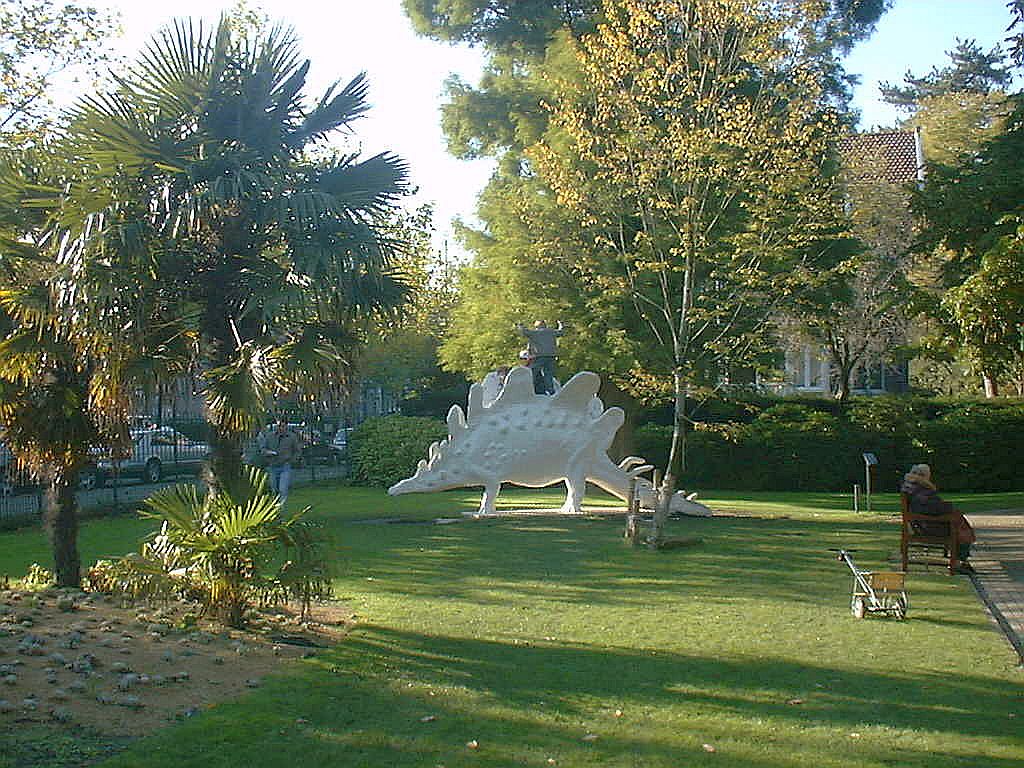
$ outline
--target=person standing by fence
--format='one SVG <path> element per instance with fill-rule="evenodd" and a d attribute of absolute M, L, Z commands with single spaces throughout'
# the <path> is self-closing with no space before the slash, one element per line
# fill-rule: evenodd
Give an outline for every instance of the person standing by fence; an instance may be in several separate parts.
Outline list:
<path fill-rule="evenodd" d="M 283 507 L 287 499 L 292 477 L 292 463 L 299 456 L 301 449 L 299 437 L 289 426 L 282 416 L 270 427 L 261 434 L 259 440 L 259 447 L 265 462 L 272 490 L 279 495 Z"/>

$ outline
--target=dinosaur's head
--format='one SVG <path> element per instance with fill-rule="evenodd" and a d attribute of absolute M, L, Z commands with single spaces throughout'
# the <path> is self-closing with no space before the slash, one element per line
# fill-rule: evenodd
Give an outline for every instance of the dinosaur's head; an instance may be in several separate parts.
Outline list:
<path fill-rule="evenodd" d="M 669 515 L 679 515 L 708 517 L 713 515 L 713 511 L 703 504 L 695 500 L 697 493 L 688 493 L 684 491 L 677 491 L 672 495 L 669 505 Z M 638 478 L 636 487 L 637 496 L 642 508 L 653 509 L 657 503 L 657 495 L 651 482 L 645 478 Z"/>
<path fill-rule="evenodd" d="M 467 485 L 466 478 L 460 473 L 451 471 L 450 462 L 446 461 L 443 453 L 447 440 L 441 443 L 435 442 L 430 447 L 428 452 L 429 460 L 423 460 L 419 461 L 414 475 L 391 486 L 388 490 L 389 495 L 398 495 L 408 493 L 441 491 Z"/>
<path fill-rule="evenodd" d="M 388 490 L 388 495 L 399 495 L 408 493 L 441 491 L 463 486 L 465 483 L 459 481 L 442 471 L 425 470 L 421 473 L 417 472 L 414 476 L 400 481 L 391 486 Z"/>

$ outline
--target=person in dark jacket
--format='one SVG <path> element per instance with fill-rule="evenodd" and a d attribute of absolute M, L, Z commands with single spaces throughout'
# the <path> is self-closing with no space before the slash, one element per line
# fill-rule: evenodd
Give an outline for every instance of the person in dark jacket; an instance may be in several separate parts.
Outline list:
<path fill-rule="evenodd" d="M 544 320 L 536 320 L 533 329 L 528 329 L 520 323 L 516 326 L 520 333 L 527 338 L 529 351 L 533 359 L 530 365 L 534 372 L 535 393 L 553 395 L 555 391 L 554 381 L 557 353 L 557 338 L 563 335 L 564 328 L 560 320 L 555 328 L 549 328 Z"/>
<path fill-rule="evenodd" d="M 291 482 L 293 463 L 299 458 L 301 451 L 300 437 L 291 428 L 282 416 L 270 427 L 259 436 L 258 445 L 263 455 L 272 490 L 280 497 L 282 508 L 287 500 Z"/>
<path fill-rule="evenodd" d="M 977 540 L 972 527 L 963 514 L 949 502 L 942 499 L 937 493 L 936 485 L 932 482 L 930 467 L 926 464 L 918 464 L 911 467 L 910 471 L 905 475 L 900 490 L 908 496 L 909 509 L 911 513 L 935 516 L 949 515 L 957 533 L 959 567 L 961 572 L 972 573 L 973 569 L 969 562 L 971 545 Z M 928 534 L 927 529 L 918 532 Z M 925 523 L 915 523 L 922 526 Z"/>

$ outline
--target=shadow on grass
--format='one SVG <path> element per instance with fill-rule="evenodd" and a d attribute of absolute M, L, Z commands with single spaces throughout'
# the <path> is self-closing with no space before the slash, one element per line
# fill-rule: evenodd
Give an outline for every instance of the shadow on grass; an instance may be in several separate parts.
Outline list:
<path fill-rule="evenodd" d="M 1020 708 L 1019 691 L 1011 683 L 967 675 L 883 674 L 753 658 L 724 658 L 587 645 L 523 645 L 365 626 L 344 644 L 305 664 L 297 675 L 276 680 L 255 696 L 214 710 L 186 725 L 132 749 L 114 764 L 134 766 L 144 753 L 150 766 L 292 765 L 298 753 L 304 765 L 359 766 L 642 766 L 656 768 L 681 765 L 758 768 L 901 765 L 913 768 L 978 765 L 1000 768 L 1019 765 L 1024 752 L 1007 727 L 1006 711 Z M 702 750 L 705 743 L 717 745 L 715 755 Z"/>
<path fill-rule="evenodd" d="M 887 521 L 856 523 L 748 518 L 696 518 L 671 522 L 670 534 L 700 537 L 702 543 L 686 549 L 660 553 L 628 547 L 621 538 L 622 521 L 618 518 L 506 518 L 432 527 L 388 526 L 386 530 L 364 531 L 348 527 L 339 535 L 351 550 L 358 550 L 359 573 L 375 578 L 383 588 L 409 595 L 466 599 L 483 604 L 505 602 L 504 592 L 530 587 L 533 599 L 594 605 L 643 605 L 649 598 L 646 588 L 667 591 L 680 599 L 711 596 L 718 601 L 751 594 L 815 606 L 850 591 L 852 575 L 829 548 L 854 548 L 859 567 L 890 571 L 889 557 L 898 549 L 898 528 Z M 911 574 L 909 585 L 924 594 L 954 583 L 948 577 Z"/>

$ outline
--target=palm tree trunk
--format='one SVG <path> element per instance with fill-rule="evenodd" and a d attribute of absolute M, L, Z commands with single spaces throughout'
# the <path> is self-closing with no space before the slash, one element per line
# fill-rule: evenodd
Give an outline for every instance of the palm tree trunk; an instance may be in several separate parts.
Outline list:
<path fill-rule="evenodd" d="M 80 587 L 81 565 L 77 544 L 78 521 L 75 489 L 77 485 L 78 473 L 52 469 L 44 474 L 43 517 L 44 524 L 52 549 L 56 582 L 58 587 Z"/>
<path fill-rule="evenodd" d="M 214 429 L 210 440 L 211 452 L 204 474 L 204 480 L 212 493 L 217 493 L 223 491 L 230 491 L 237 487 L 242 477 L 241 441 L 238 435 L 233 433 L 223 433 L 218 430 Z"/>

